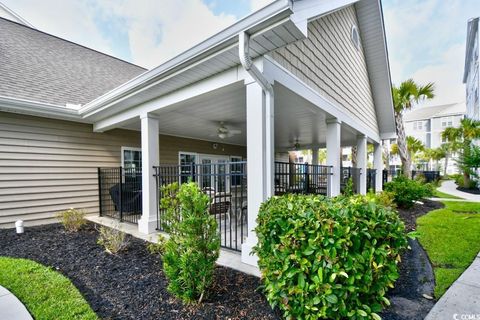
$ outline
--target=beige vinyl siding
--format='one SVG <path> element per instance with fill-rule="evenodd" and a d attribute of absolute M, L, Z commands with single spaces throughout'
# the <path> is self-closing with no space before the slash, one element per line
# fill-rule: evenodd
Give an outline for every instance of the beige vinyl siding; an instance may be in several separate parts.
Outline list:
<path fill-rule="evenodd" d="M 105 133 L 94 133 L 91 125 L 8 113 L 0 113 L 0 227 L 11 227 L 16 219 L 22 219 L 28 225 L 53 222 L 55 213 L 72 207 L 85 209 L 89 213 L 98 213 L 98 190 L 97 167 L 119 166 L 121 161 L 121 146 L 140 147 L 140 136 L 138 132 L 123 130 L 115 130 Z"/>
<path fill-rule="evenodd" d="M 354 6 L 350 6 L 308 23 L 308 38 L 288 45 L 271 53 L 272 57 L 279 63 L 311 87 L 377 133 L 378 133 L 378 126 L 363 48 L 357 50 L 351 40 L 351 29 L 353 25 L 358 25 Z"/>
<path fill-rule="evenodd" d="M 53 222 L 55 213 L 72 207 L 85 209 L 89 213 L 98 213 L 98 190 L 97 167 L 117 167 L 121 165 L 121 147 L 140 147 L 140 132 L 125 130 L 114 130 L 104 133 L 94 133 L 91 125 L 9 113 L 0 112 L 0 227 L 12 227 L 15 220 L 22 219 L 29 225 Z M 245 156 L 245 147 L 222 144 L 215 150 L 211 142 L 160 135 L 160 155 L 161 163 L 178 164 L 178 152 L 182 151 L 209 154 L 217 154 Z"/>

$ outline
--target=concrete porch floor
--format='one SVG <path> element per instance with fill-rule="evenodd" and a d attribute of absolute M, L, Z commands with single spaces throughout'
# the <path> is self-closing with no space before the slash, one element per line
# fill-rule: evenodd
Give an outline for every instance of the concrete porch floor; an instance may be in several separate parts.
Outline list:
<path fill-rule="evenodd" d="M 154 242 L 159 234 L 167 238 L 170 236 L 166 233 L 162 232 L 157 232 L 146 235 L 139 232 L 138 230 L 138 226 L 132 223 L 120 222 L 114 219 L 106 217 L 100 217 L 97 215 L 87 215 L 87 220 L 91 221 L 91 222 L 109 227 L 118 227 L 122 231 L 136 238 L 150 242 Z M 259 277 L 261 276 L 259 269 L 253 266 L 246 264 L 241 261 L 241 252 L 221 248 L 219 257 L 216 263 L 221 266 L 226 267 L 252 275 Z"/>

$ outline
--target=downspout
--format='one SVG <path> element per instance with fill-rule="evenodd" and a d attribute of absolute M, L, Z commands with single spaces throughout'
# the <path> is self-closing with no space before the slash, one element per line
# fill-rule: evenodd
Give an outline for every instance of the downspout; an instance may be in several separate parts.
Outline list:
<path fill-rule="evenodd" d="M 239 35 L 239 57 L 241 64 L 245 70 L 263 90 L 265 94 L 265 132 L 262 134 L 265 140 L 264 157 L 265 161 L 264 166 L 265 178 L 264 176 L 265 186 L 263 191 L 265 200 L 274 194 L 274 143 L 274 92 L 273 87 L 260 70 L 254 65 L 249 53 L 250 51 L 250 36 L 245 32 L 241 32 Z"/>

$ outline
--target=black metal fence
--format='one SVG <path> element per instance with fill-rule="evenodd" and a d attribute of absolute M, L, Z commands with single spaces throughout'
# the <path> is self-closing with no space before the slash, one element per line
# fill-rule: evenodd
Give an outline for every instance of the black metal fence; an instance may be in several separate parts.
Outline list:
<path fill-rule="evenodd" d="M 141 169 L 116 167 L 114 168 L 98 168 L 99 207 L 100 216 L 105 216 L 113 218 L 123 222 L 137 223 L 142 211 L 142 184 Z"/>
<path fill-rule="evenodd" d="M 428 171 L 414 170 L 413 169 L 411 178 L 413 179 L 422 177 L 425 181 L 427 183 L 428 183 L 439 180 L 441 176 L 439 171 Z M 383 184 L 384 184 L 392 180 L 396 177 L 404 173 L 399 169 L 396 170 L 383 170 L 382 177 Z"/>
<path fill-rule="evenodd" d="M 332 174 L 332 167 L 321 165 L 303 164 L 284 162 L 275 162 L 275 194 L 279 195 L 287 193 L 318 194 L 327 195 L 327 190 L 330 177 Z"/>
<path fill-rule="evenodd" d="M 343 193 L 345 190 L 350 179 L 352 179 L 351 180 L 353 184 L 353 190 L 354 194 L 359 192 L 359 187 L 360 177 L 361 173 L 362 175 L 361 168 L 349 167 L 343 167 L 341 168 L 340 177 L 340 182 L 341 192 Z"/>
<path fill-rule="evenodd" d="M 441 178 L 440 171 L 418 171 L 414 170 L 413 172 L 412 170 L 412 179 L 419 178 L 421 177 L 422 178 L 428 183 L 435 181 L 437 181 Z"/>
<path fill-rule="evenodd" d="M 160 201 L 163 196 L 161 188 L 175 182 L 181 184 L 191 181 L 196 182 L 199 186 L 211 199 L 209 207 L 209 212 L 217 218 L 218 230 L 220 235 L 222 247 L 238 251 L 241 251 L 241 246 L 247 235 L 247 185 L 246 162 L 243 161 L 239 162 L 225 162 L 178 165 L 162 165 L 155 167 L 155 175 L 157 183 L 158 197 L 158 229 L 163 230 L 165 226 L 165 211 L 161 208 Z"/>

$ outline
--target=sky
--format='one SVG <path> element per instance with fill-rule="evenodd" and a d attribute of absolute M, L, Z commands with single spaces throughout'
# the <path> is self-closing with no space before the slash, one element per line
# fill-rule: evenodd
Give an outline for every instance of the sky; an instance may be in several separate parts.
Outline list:
<path fill-rule="evenodd" d="M 268 4 L 272 0 L 41 0 L 0 0 L 2 2 L 37 28 L 41 30 L 131 62 L 147 68 L 153 68 L 212 35 L 252 12 Z M 411 77 L 420 84 L 435 82 L 436 96 L 428 105 L 435 105 L 465 101 L 465 89 L 462 82 L 467 22 L 469 18 L 480 16 L 480 0 L 382 0 L 392 80 L 395 85 Z"/>

